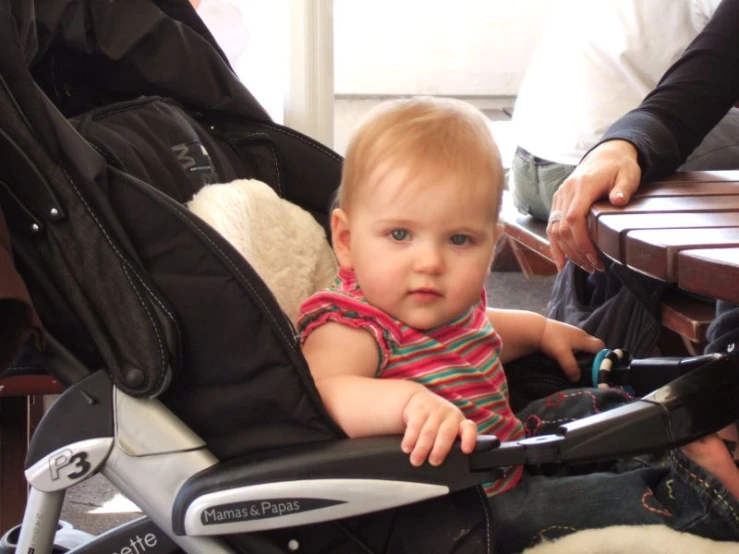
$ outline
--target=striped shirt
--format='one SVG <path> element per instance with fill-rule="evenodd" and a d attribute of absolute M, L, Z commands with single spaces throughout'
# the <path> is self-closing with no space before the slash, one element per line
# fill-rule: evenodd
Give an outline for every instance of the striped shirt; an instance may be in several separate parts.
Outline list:
<path fill-rule="evenodd" d="M 481 294 L 481 300 L 467 312 L 448 324 L 429 330 L 416 330 L 369 304 L 360 289 L 353 272 L 342 269 L 331 287 L 318 292 L 301 305 L 298 325 L 302 343 L 314 329 L 328 322 L 334 322 L 369 331 L 376 340 L 380 356 L 376 376 L 382 378 L 408 379 L 419 383 L 456 405 L 466 417 L 476 422 L 479 434 L 493 434 L 502 440 L 517 440 L 524 437 L 523 425 L 513 414 L 508 401 L 508 386 L 500 359 L 502 341 L 487 317 L 485 290 Z M 508 490 L 517 484 L 522 474 L 522 466 L 508 468 L 499 480 L 484 485 L 485 491 L 490 497 Z"/>

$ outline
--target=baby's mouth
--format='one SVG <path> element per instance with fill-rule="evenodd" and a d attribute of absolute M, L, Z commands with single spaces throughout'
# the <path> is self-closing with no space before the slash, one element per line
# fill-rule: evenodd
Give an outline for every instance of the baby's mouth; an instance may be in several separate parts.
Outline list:
<path fill-rule="evenodd" d="M 411 290 L 409 294 L 413 297 L 422 300 L 428 300 L 428 301 L 436 299 L 443 297 L 443 296 L 438 290 L 431 288 L 424 287 Z"/>

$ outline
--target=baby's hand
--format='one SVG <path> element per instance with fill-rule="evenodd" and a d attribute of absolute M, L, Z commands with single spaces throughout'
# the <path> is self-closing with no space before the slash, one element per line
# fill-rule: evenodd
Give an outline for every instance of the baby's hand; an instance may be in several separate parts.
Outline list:
<path fill-rule="evenodd" d="M 559 321 L 547 319 L 540 345 L 541 351 L 557 361 L 564 372 L 571 381 L 577 381 L 580 376 L 580 370 L 574 355 L 573 351 L 582 351 L 595 353 L 604 348 L 604 343 L 599 339 L 590 335 L 581 329 Z"/>
<path fill-rule="evenodd" d="M 413 466 L 421 466 L 428 456 L 429 464 L 436 466 L 442 464 L 458 435 L 461 439 L 461 450 L 468 455 L 473 451 L 477 435 L 477 427 L 474 422 L 465 418 L 461 410 L 448 401 L 423 387 L 408 400 L 403 412 L 403 418 L 407 428 L 401 445 L 403 452 L 410 455 L 410 461 Z"/>

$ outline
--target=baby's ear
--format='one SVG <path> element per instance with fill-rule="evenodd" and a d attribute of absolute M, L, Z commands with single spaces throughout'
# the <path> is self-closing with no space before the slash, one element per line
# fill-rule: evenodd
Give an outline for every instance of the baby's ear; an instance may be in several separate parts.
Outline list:
<path fill-rule="evenodd" d="M 331 217 L 331 222 L 332 244 L 338 262 L 341 268 L 350 270 L 353 269 L 351 261 L 351 236 L 347 214 L 342 209 L 338 208 L 333 210 Z"/>

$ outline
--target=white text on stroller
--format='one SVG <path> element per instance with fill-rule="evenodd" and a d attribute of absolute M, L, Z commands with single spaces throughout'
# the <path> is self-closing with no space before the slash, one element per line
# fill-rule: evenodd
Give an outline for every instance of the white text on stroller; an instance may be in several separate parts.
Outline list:
<path fill-rule="evenodd" d="M 300 511 L 300 504 L 298 500 L 282 502 L 264 501 L 245 504 L 240 507 L 222 508 L 213 508 L 205 510 L 203 514 L 203 523 L 222 523 L 234 521 L 240 521 L 257 518 L 273 517 Z"/>
<path fill-rule="evenodd" d="M 117 553 L 112 554 L 143 554 L 149 548 L 155 547 L 158 542 L 156 535 L 152 533 L 147 533 L 143 538 L 138 535 L 134 538 L 130 539 L 129 546 L 125 546 Z"/>

